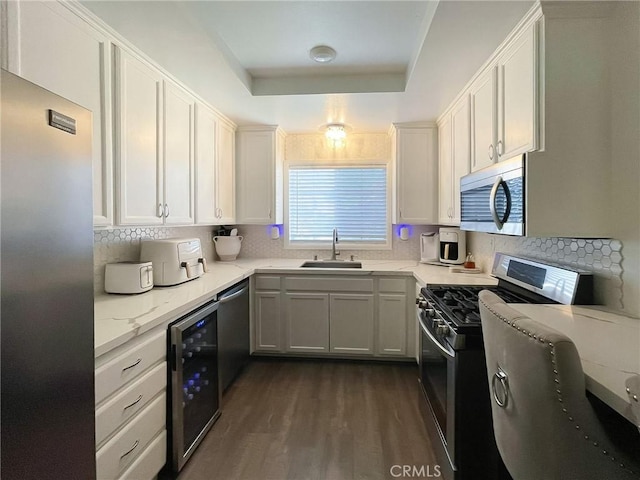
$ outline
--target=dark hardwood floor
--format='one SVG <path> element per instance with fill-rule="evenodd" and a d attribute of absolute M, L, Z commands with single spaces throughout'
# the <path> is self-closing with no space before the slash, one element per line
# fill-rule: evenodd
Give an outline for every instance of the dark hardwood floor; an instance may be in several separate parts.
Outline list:
<path fill-rule="evenodd" d="M 434 466 L 436 462 L 418 407 L 417 365 L 407 364 L 350 362 L 346 361 L 254 359 L 223 396 L 222 415 L 180 474 L 178 480 L 308 480 L 376 479 L 397 478 L 400 471 L 397 466 L 391 475 L 390 468 L 396 465 Z"/>

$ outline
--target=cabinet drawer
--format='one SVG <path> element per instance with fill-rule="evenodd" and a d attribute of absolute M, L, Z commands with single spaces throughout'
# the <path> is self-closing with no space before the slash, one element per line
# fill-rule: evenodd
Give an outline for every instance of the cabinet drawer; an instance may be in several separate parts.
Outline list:
<path fill-rule="evenodd" d="M 114 358 L 96 369 L 95 376 L 95 402 L 97 404 L 112 393 L 116 391 L 125 384 L 139 375 L 155 363 L 166 358 L 166 330 L 163 330 L 139 345 Z"/>
<path fill-rule="evenodd" d="M 373 279 L 369 278 L 324 277 L 313 277 L 305 276 L 303 277 L 289 277 L 285 278 L 285 286 L 287 291 L 309 291 L 313 292 L 322 291 L 329 291 L 338 293 L 349 292 L 358 292 L 369 293 L 373 292 Z"/>
<path fill-rule="evenodd" d="M 407 283 L 405 279 L 379 279 L 379 292 L 400 293 L 406 293 L 407 287 Z"/>
<path fill-rule="evenodd" d="M 164 392 L 119 432 L 98 451 L 96 457 L 96 466 L 97 478 L 101 480 L 108 480 L 118 478 L 123 470 L 139 457 L 151 440 L 161 431 L 165 429 L 166 421 L 166 394 Z"/>
<path fill-rule="evenodd" d="M 166 362 L 163 363 L 154 368 L 129 385 L 114 397 L 96 410 L 96 445 L 98 445 L 127 420 L 132 417 L 149 403 L 157 393 L 166 388 L 167 381 L 166 374 Z"/>
<path fill-rule="evenodd" d="M 162 468 L 166 462 L 166 430 L 163 430 L 152 442 L 128 469 L 122 475 L 118 480 L 150 480 L 154 478 Z"/>
<path fill-rule="evenodd" d="M 280 286 L 281 278 L 276 276 L 256 276 L 255 281 L 255 288 L 258 290 L 280 290 Z"/>

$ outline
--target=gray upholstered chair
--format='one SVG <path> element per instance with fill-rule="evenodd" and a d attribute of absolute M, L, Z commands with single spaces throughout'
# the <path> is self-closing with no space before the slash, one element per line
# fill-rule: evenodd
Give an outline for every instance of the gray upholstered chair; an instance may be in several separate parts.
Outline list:
<path fill-rule="evenodd" d="M 527 317 L 510 308 L 496 295 L 488 291 L 482 291 L 479 296 L 480 309 L 492 406 L 493 423 L 497 445 L 506 466 L 514 480 L 636 480 L 640 478 L 639 462 L 614 450 L 586 397 L 584 375 L 578 353 L 573 342 L 565 335 Z"/>

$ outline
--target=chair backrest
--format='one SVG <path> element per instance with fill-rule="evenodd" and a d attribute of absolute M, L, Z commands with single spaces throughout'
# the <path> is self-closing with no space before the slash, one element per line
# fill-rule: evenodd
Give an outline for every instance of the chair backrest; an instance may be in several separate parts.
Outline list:
<path fill-rule="evenodd" d="M 499 297 L 487 290 L 479 294 L 480 309 L 490 392 L 492 396 L 492 412 L 496 443 L 507 468 L 515 480 L 576 479 L 639 479 L 639 472 L 632 471 L 626 458 L 621 462 L 617 452 L 613 451 L 585 395 L 585 380 L 579 356 L 574 343 L 565 335 L 527 317 L 506 305 Z"/>

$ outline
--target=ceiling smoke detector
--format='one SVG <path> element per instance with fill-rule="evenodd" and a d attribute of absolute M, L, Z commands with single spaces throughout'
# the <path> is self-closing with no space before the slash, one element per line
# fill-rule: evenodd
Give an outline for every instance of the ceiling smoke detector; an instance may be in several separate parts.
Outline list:
<path fill-rule="evenodd" d="M 313 47 L 310 51 L 310 58 L 318 63 L 328 63 L 334 60 L 336 56 L 336 51 L 332 48 L 328 46 L 322 45 Z"/>

